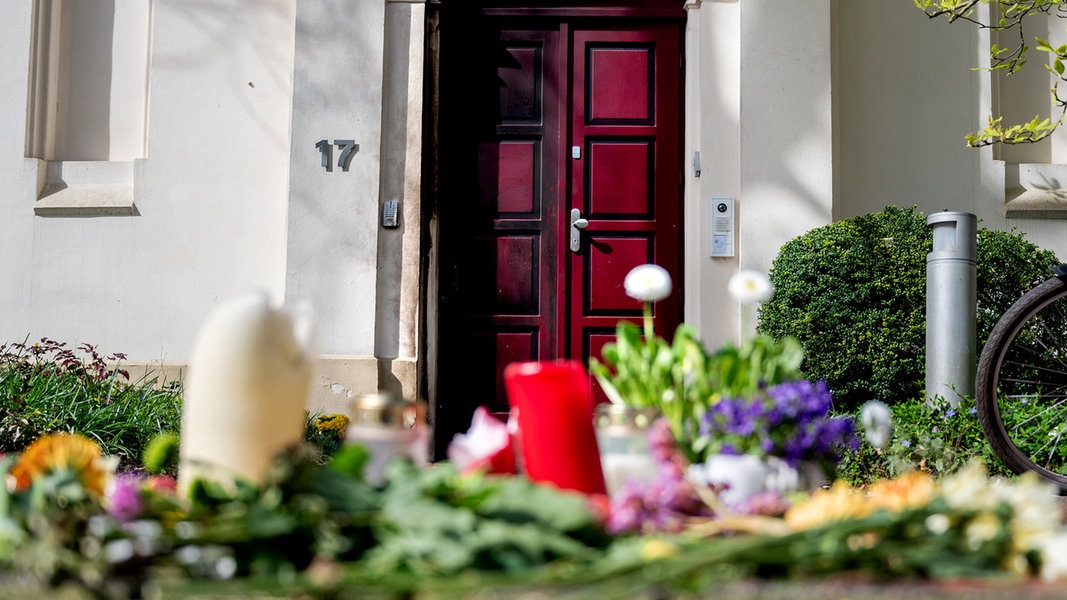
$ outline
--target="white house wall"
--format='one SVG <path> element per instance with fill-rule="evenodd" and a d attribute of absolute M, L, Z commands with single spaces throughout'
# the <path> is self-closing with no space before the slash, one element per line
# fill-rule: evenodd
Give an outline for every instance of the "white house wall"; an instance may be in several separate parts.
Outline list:
<path fill-rule="evenodd" d="M 375 253 L 371 250 L 376 246 L 380 167 L 384 2 L 348 3 L 313 1 L 298 3 L 296 64 L 294 68 L 287 285 L 289 299 L 309 299 L 320 317 L 320 350 L 326 354 L 372 354 L 375 305 Z M 342 148 L 334 141 L 346 139 L 358 144 L 347 167 L 338 165 Z M 320 149 L 315 146 L 322 139 L 333 145 L 330 169 L 323 167 Z"/>
<path fill-rule="evenodd" d="M 105 351 L 120 351 L 140 360 L 184 361 L 199 323 L 217 300 L 251 288 L 263 288 L 280 298 L 284 292 L 286 211 L 294 12 L 292 2 L 281 0 L 212 0 L 193 4 L 180 0 L 154 0 L 146 158 L 133 162 L 131 183 L 136 214 L 121 216 L 39 216 L 34 213 L 40 161 L 24 156 L 32 1 L 3 3 L 2 71 L 4 82 L 0 96 L 5 145 L 0 158 L 0 297 L 0 339 L 11 341 L 47 336 L 74 343 L 89 341 Z"/>
<path fill-rule="evenodd" d="M 345 410 L 353 396 L 382 389 L 398 392 L 409 398 L 417 396 L 416 363 L 419 286 L 419 261 L 423 50 L 425 17 L 424 2 L 307 0 L 297 3 L 295 73 L 293 91 L 286 283 L 287 300 L 309 300 L 318 315 L 321 361 L 313 402 L 325 410 Z M 397 200 L 401 212 L 397 229 L 383 227 L 380 220 L 384 201 Z M 339 165 L 341 147 L 336 140 L 350 140 L 359 145 L 347 165 Z M 321 139 L 333 145 L 331 169 L 324 168 L 317 144 Z"/>
<path fill-rule="evenodd" d="M 414 395 L 418 338 L 422 64 L 425 13 L 423 2 L 305 0 L 151 0 L 93 0 L 104 14 L 115 8 L 114 30 L 101 32 L 93 57 L 121 68 L 135 50 L 150 58 L 139 88 L 120 77 L 98 82 L 100 90 L 112 85 L 112 107 L 97 111 L 114 122 L 121 112 L 123 131 L 135 130 L 111 156 L 81 156 L 47 143 L 56 126 L 78 133 L 52 116 L 55 106 L 78 108 L 75 94 L 48 77 L 52 54 L 31 62 L 35 1 L 4 3 L 0 104 L 5 146 L 0 158 L 0 318 L 0 341 L 49 337 L 71 343 L 91 342 L 105 352 L 125 352 L 133 365 L 165 366 L 170 377 L 180 377 L 200 323 L 219 301 L 254 289 L 267 291 L 276 303 L 309 301 L 319 317 L 319 349 L 323 355 L 313 405 L 340 411 L 354 394 L 388 387 Z M 332 161 L 340 159 L 339 139 L 359 145 L 345 166 L 321 164 L 320 139 L 332 145 Z M 401 227 L 387 231 L 379 226 L 380 205 L 387 198 L 401 202 Z M 106 148 L 118 138 L 92 127 L 96 148 Z M 41 0 L 41 5 L 62 15 L 62 0 Z M 77 69 L 66 73 L 90 85 L 97 83 Z M 129 106 L 130 97 L 141 97 L 144 107 Z M 62 29 L 45 22 L 45 34 Z"/>
<path fill-rule="evenodd" d="M 983 153 L 991 156 L 991 152 L 967 148 L 963 138 L 980 124 L 980 85 L 989 74 L 972 69 L 980 64 L 976 30 L 968 24 L 929 19 L 909 2 L 864 2 L 841 0 L 837 2 L 836 94 L 837 144 L 839 165 L 837 219 L 878 211 L 888 205 L 917 206 L 926 213 L 947 210 L 985 214 L 992 190 L 984 190 L 979 176 Z M 988 215 L 986 226 L 1003 226 L 1003 220 Z"/>
<path fill-rule="evenodd" d="M 997 91 L 988 71 L 975 69 L 988 65 L 988 34 L 965 22 L 950 23 L 943 19 L 931 20 L 909 2 L 869 2 L 862 0 L 835 0 L 835 105 L 836 179 L 834 218 L 839 219 L 881 210 L 887 205 L 916 206 L 926 214 L 944 210 L 970 212 L 979 216 L 981 228 L 1015 229 L 1040 246 L 1053 250 L 1067 261 L 1067 212 L 1059 218 L 1007 218 L 1005 202 L 1005 165 L 999 154 L 1016 161 L 1047 150 L 1048 142 L 1035 146 L 975 149 L 966 147 L 964 136 L 981 128 L 994 109 L 992 101 Z M 1025 100 L 1047 99 L 1048 79 L 1045 75 Z M 1039 63 L 1045 56 L 1034 51 L 1029 74 L 1045 73 Z M 1032 105 L 1021 108 L 1016 118 L 1032 119 L 1036 109 Z M 1053 25 L 1063 30 L 1067 22 L 1053 18 Z"/>
<path fill-rule="evenodd" d="M 712 346 L 739 337 L 739 308 L 725 291 L 727 280 L 740 268 L 768 271 L 782 243 L 812 228 L 831 222 L 834 164 L 832 157 L 830 0 L 796 0 L 786 3 L 774 0 L 689 2 L 687 77 L 687 160 L 699 150 L 702 169 L 699 177 L 690 168 L 686 182 L 686 321 L 697 326 L 703 340 Z M 711 202 L 713 197 L 734 197 L 737 224 L 734 257 L 710 257 Z M 743 325 L 751 330 L 752 319 Z"/>

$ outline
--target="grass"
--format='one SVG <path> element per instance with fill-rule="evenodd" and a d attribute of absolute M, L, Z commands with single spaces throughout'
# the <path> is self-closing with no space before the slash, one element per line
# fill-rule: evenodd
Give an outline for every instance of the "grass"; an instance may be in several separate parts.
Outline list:
<path fill-rule="evenodd" d="M 157 435 L 164 433 L 177 435 L 180 430 L 182 389 L 179 382 L 164 386 L 150 373 L 131 383 L 127 370 L 121 369 L 123 354 L 102 355 L 93 345 L 83 343 L 71 349 L 63 342 L 43 338 L 37 342 L 0 344 L 0 453 L 18 453 L 43 434 L 54 432 L 80 433 L 96 441 L 105 454 L 119 458 L 119 471 L 140 470 L 145 449 Z M 306 440 L 327 456 L 341 447 L 348 422 L 346 415 L 314 413 L 306 415 Z"/>
<path fill-rule="evenodd" d="M 19 452 L 40 436 L 52 432 L 80 433 L 96 441 L 105 453 L 120 459 L 120 469 L 139 466 L 143 449 L 154 436 L 162 432 L 176 432 L 180 429 L 181 407 L 181 391 L 179 386 L 160 386 L 158 380 L 150 374 L 131 383 L 128 372 L 121 368 L 122 354 L 101 355 L 94 346 L 84 343 L 72 349 L 63 342 L 44 338 L 34 343 L 11 343 L 0 345 L 0 452 Z"/>

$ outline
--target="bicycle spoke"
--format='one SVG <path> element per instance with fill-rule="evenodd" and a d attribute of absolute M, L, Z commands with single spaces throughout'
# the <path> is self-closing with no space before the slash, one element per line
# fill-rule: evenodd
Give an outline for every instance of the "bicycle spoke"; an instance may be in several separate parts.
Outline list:
<path fill-rule="evenodd" d="M 1048 458 L 1041 464 L 1046 468 L 1053 470 L 1060 465 L 1057 464 L 1053 464 L 1052 461 L 1055 456 L 1055 452 L 1059 444 L 1059 442 L 1062 436 L 1062 432 L 1055 432 L 1054 442 L 1052 447 L 1048 454 Z M 1035 455 L 1035 458 L 1042 453 L 1040 452 L 1049 444 L 1045 444 Z"/>
<path fill-rule="evenodd" d="M 1034 471 L 1042 478 L 1056 483 L 1063 492 L 1067 492 L 1067 406 L 1067 352 L 1064 347 L 1067 334 L 1067 282 L 1052 277 L 1026 293 L 1003 314 L 987 340 L 980 359 L 977 375 L 977 404 L 983 429 L 996 455 L 1014 472 Z"/>
<path fill-rule="evenodd" d="M 1035 414 L 1031 415 L 1024 420 L 1015 425 L 1012 429 L 1012 431 L 1017 431 L 1022 427 L 1031 423 L 1040 417 L 1047 415 L 1049 412 L 1061 407 L 1067 402 L 1066 398 L 1045 409 Z"/>

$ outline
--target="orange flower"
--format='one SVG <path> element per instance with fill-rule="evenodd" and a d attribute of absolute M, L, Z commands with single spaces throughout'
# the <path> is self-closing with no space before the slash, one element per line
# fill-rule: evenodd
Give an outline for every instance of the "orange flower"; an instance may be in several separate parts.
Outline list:
<path fill-rule="evenodd" d="M 883 479 L 873 482 L 868 489 L 869 494 L 868 501 L 876 508 L 884 509 L 890 512 L 896 512 L 923 507 L 929 504 L 937 491 L 933 477 L 928 473 L 921 471 L 910 471 L 892 479 Z"/>
<path fill-rule="evenodd" d="M 79 434 L 61 433 L 52 433 L 41 437 L 24 450 L 10 472 L 11 483 L 16 491 L 26 490 L 38 479 L 51 473 L 68 470 L 76 474 L 85 490 L 91 494 L 99 497 L 103 496 L 105 487 L 111 472 L 98 445 L 88 438 Z"/>
<path fill-rule="evenodd" d="M 793 531 L 798 531 L 814 528 L 832 522 L 863 518 L 872 512 L 872 506 L 867 503 L 862 493 L 858 493 L 842 480 L 837 480 L 829 490 L 817 490 L 804 502 L 795 505 L 786 512 L 785 521 Z"/>

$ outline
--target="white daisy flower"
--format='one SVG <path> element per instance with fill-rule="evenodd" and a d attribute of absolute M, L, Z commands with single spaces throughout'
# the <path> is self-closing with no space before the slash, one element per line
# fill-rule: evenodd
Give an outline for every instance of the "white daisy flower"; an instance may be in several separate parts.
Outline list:
<path fill-rule="evenodd" d="M 742 304 L 752 304 L 770 299 L 773 293 L 773 288 L 769 279 L 765 274 L 754 270 L 740 270 L 731 277 L 728 283 L 728 291 L 735 300 Z"/>
<path fill-rule="evenodd" d="M 882 448 L 889 440 L 892 428 L 891 421 L 892 414 L 890 408 L 884 403 L 878 400 L 869 400 L 863 404 L 860 410 L 860 421 L 864 429 L 865 435 L 869 442 L 876 448 Z"/>
<path fill-rule="evenodd" d="M 654 264 L 644 264 L 633 268 L 626 276 L 624 280 L 624 288 L 628 296 L 642 302 L 656 302 L 669 296 L 672 288 L 672 283 L 669 273 L 663 268 Z"/>

